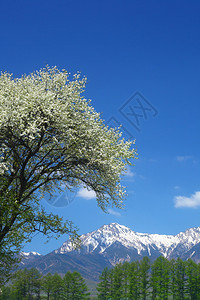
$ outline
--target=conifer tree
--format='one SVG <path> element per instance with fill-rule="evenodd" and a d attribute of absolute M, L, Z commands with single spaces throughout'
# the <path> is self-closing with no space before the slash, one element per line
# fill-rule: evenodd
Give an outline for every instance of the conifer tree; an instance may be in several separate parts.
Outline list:
<path fill-rule="evenodd" d="M 53 275 L 49 273 L 41 279 L 41 274 L 35 269 L 33 268 L 29 270 L 26 269 L 17 271 L 15 274 L 13 281 L 11 285 L 2 287 L 2 293 L 0 293 L 0 300 L 38 300 L 42 299 L 53 300 L 86 300 L 90 299 L 88 289 L 80 273 L 76 272 L 67 272 L 63 278 L 56 273 Z"/>
<path fill-rule="evenodd" d="M 41 275 L 37 269 L 35 268 L 30 268 L 32 269 L 28 270 L 28 279 L 27 277 L 28 285 L 28 293 L 30 300 L 31 298 L 39 300 L 40 299 L 41 285 Z"/>
<path fill-rule="evenodd" d="M 23 300 L 30 299 L 28 300 L 36 299 L 40 299 L 41 283 L 41 275 L 37 269 L 31 268 L 33 269 L 28 270 L 26 269 L 17 271 L 15 274 L 13 281 L 12 289 L 13 299 L 19 300 Z"/>
<path fill-rule="evenodd" d="M 115 300 L 121 299 L 123 292 L 123 279 L 122 266 L 121 264 L 117 264 L 114 269 L 113 272 L 113 299 L 117 299 Z"/>
<path fill-rule="evenodd" d="M 52 295 L 53 285 L 53 277 L 51 273 L 48 273 L 47 275 L 42 278 L 42 290 L 46 293 L 47 297 L 47 300 L 50 300 L 50 296 Z"/>
<path fill-rule="evenodd" d="M 28 297 L 29 290 L 28 283 L 28 270 L 26 269 L 22 270 L 20 270 L 15 273 L 13 281 L 13 287 L 12 285 L 13 291 L 13 293 L 16 300 L 25 299 L 23 298 Z"/>
<path fill-rule="evenodd" d="M 197 264 L 197 298 L 200 299 L 200 264 Z"/>
<path fill-rule="evenodd" d="M 159 299 L 166 300 L 168 299 L 169 291 L 169 282 L 170 278 L 169 273 L 169 263 L 167 259 L 163 257 L 158 257 L 154 262 L 151 269 L 152 269 L 151 278 L 152 295 L 152 299 L 156 299 L 156 297 L 159 297 Z"/>
<path fill-rule="evenodd" d="M 129 299 L 128 298 L 129 292 L 129 274 L 130 264 L 127 262 L 126 262 L 121 266 L 122 274 L 122 298 L 125 300 Z"/>
<path fill-rule="evenodd" d="M 138 261 L 134 261 L 130 263 L 129 274 L 129 292 L 128 294 L 130 299 L 134 299 L 136 300 L 140 299 L 141 290 L 140 281 L 140 266 Z"/>
<path fill-rule="evenodd" d="M 142 300 L 146 300 L 149 293 L 149 280 L 150 260 L 148 257 L 144 257 L 140 262 L 140 282 L 141 294 L 141 298 Z"/>
<path fill-rule="evenodd" d="M 80 274 L 81 273 L 75 272 L 72 273 L 71 282 L 71 294 L 69 299 L 72 300 L 77 300 L 90 299 L 90 292 L 89 294 L 88 289 L 84 281 L 84 280 Z"/>
<path fill-rule="evenodd" d="M 176 298 L 176 263 L 175 259 L 173 259 L 169 262 L 170 274 L 170 281 L 169 285 L 170 295 L 171 295 L 173 300 L 177 299 Z"/>
<path fill-rule="evenodd" d="M 71 294 L 72 277 L 72 273 L 68 271 L 63 278 L 63 283 L 64 293 L 64 297 L 66 300 L 70 300 Z"/>
<path fill-rule="evenodd" d="M 97 286 L 98 295 L 98 299 L 104 300 L 104 299 L 106 300 L 110 298 L 110 290 L 111 286 L 110 279 L 110 272 L 106 266 L 102 272 L 99 278 L 100 279 L 100 283 Z"/>
<path fill-rule="evenodd" d="M 189 295 L 190 299 L 197 300 L 198 298 L 198 267 L 196 263 L 190 259 L 185 263 L 186 268 L 185 272 L 187 277 L 186 288 L 186 293 Z"/>
<path fill-rule="evenodd" d="M 115 293 L 114 286 L 114 268 L 110 270 L 109 271 L 110 285 L 110 299 L 115 299 L 113 298 Z"/>
<path fill-rule="evenodd" d="M 14 296 L 13 291 L 11 287 L 9 286 L 3 286 L 1 290 L 0 291 L 0 300 L 11 300 L 15 299 L 15 294 Z"/>
<path fill-rule="evenodd" d="M 185 295 L 186 274 L 185 273 L 185 262 L 183 262 L 179 257 L 176 261 L 175 266 L 176 277 L 175 278 L 175 299 L 180 300 L 184 299 Z"/>
<path fill-rule="evenodd" d="M 52 276 L 52 296 L 53 300 L 62 300 L 63 296 L 63 281 L 61 277 L 61 276 L 56 273 Z"/>

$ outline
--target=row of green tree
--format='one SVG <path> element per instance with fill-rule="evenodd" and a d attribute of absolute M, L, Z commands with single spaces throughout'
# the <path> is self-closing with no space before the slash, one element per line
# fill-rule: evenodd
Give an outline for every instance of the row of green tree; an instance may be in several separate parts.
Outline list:
<path fill-rule="evenodd" d="M 31 300 L 35 299 L 40 300 L 40 299 L 57 300 L 65 299 L 69 300 L 90 299 L 88 289 L 80 273 L 76 272 L 67 272 L 63 278 L 56 273 L 53 275 L 49 273 L 45 276 L 42 276 L 37 269 L 33 268 L 29 270 L 27 269 L 17 271 L 14 276 L 12 280 L 11 284 L 3 287 L 0 296 L 0 300 Z"/>
<path fill-rule="evenodd" d="M 166 299 L 180 300 L 187 299 L 196 300 L 200 299 L 200 264 L 196 264 L 190 259 L 186 261 L 182 261 L 179 257 L 176 261 L 173 259 L 170 261 L 163 257 L 158 257 L 152 264 L 147 256 L 140 261 L 134 261 L 130 263 L 126 262 L 123 264 L 118 264 L 112 269 L 104 269 L 100 277 L 100 282 L 97 287 L 98 293 L 98 299 L 106 300 L 107 299 L 119 300 L 157 299 L 162 300 Z"/>

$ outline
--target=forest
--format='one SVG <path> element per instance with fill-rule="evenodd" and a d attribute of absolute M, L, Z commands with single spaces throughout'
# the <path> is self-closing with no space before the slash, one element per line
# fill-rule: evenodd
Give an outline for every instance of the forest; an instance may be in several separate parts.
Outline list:
<path fill-rule="evenodd" d="M 64 299 L 73 300 L 90 299 L 90 295 L 87 287 L 81 275 L 76 271 L 72 273 L 68 272 L 62 277 L 56 273 L 52 275 L 53 274 L 48 273 L 47 275 L 42 277 L 42 275 L 37 269 L 33 268 L 29 270 L 27 269 L 17 271 L 14 276 L 10 284 L 3 287 L 0 297 L 1 300 L 34 300 L 49 299 L 56 300 Z"/>
<path fill-rule="evenodd" d="M 106 268 L 101 273 L 97 287 L 97 297 L 90 296 L 89 290 L 82 276 L 77 272 L 68 272 L 62 277 L 58 274 L 48 274 L 44 276 L 35 268 L 30 269 L 18 270 L 14 275 L 11 281 L 5 286 L 1 290 L 0 300 L 40 300 L 44 299 L 53 300 L 69 300 L 90 299 L 113 300 L 148 300 L 152 299 L 167 300 L 183 300 L 185 299 L 196 300 L 200 299 L 200 265 L 190 259 L 186 261 L 179 259 L 181 258 L 169 260 L 163 257 L 156 258 L 152 263 L 148 257 L 144 257 L 142 260 L 117 264 L 114 268 L 110 269 Z"/>
<path fill-rule="evenodd" d="M 107 300 L 105 299 L 114 300 L 141 300 L 150 299 L 169 300 L 167 299 L 180 300 L 187 299 L 196 300 L 200 299 L 200 264 L 197 264 L 190 259 L 186 261 L 184 261 L 179 258 L 176 260 L 168 260 L 163 257 L 158 257 L 152 264 L 147 256 L 140 261 L 134 261 L 130 263 L 126 262 L 123 264 L 118 264 L 112 269 L 104 269 L 100 277 L 100 282 L 97 287 L 98 293 L 98 299 Z"/>

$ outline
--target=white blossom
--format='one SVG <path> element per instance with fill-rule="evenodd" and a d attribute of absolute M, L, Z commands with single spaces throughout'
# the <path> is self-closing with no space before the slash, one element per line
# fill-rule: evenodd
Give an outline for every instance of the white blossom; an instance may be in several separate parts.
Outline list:
<path fill-rule="evenodd" d="M 82 96 L 86 85 L 86 77 L 81 78 L 80 73 L 74 74 L 72 81 L 68 72 L 64 70 L 60 71 L 55 67 L 51 68 L 47 67 L 29 75 L 13 79 L 12 74 L 2 73 L 0 79 L 0 151 L 0 175 L 8 176 L 16 170 L 18 177 L 22 170 L 23 162 L 27 161 L 23 171 L 28 187 L 34 176 L 38 178 L 37 184 L 46 180 L 53 168 L 52 179 L 58 171 L 63 181 L 73 186 L 84 184 L 90 189 L 94 190 L 97 196 L 97 201 L 100 207 L 104 210 L 109 203 L 121 207 L 125 193 L 124 189 L 120 184 L 120 176 L 126 169 L 126 164 L 131 164 L 130 159 L 136 157 L 136 151 L 132 148 L 134 142 L 122 140 L 120 130 L 109 129 L 100 118 L 100 114 L 96 112 L 91 105 L 91 101 L 87 100 Z M 47 189 L 47 184 L 40 186 L 40 190 Z M 49 181 L 48 189 L 53 188 Z M 16 143 L 17 148 L 11 143 Z"/>

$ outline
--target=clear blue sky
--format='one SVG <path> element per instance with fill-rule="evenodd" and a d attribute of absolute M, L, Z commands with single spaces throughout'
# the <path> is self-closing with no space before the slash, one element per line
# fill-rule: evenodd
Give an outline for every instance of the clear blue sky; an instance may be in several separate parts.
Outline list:
<path fill-rule="evenodd" d="M 94 230 L 106 223 L 117 222 L 129 227 L 134 231 L 164 234 L 176 234 L 190 227 L 200 226 L 200 164 L 200 34 L 200 1 L 147 1 L 139 0 L 123 1 L 109 0 L 95 1 L 45 0 L 23 1 L 5 0 L 0 2 L 0 69 L 11 72 L 20 77 L 24 73 L 29 73 L 46 65 L 57 66 L 61 69 L 65 68 L 72 73 L 79 71 L 89 79 L 85 96 L 92 99 L 92 104 L 105 120 L 114 117 L 136 140 L 139 158 L 130 170 L 123 183 L 127 188 L 128 194 L 125 211 L 112 210 L 110 214 L 105 214 L 98 208 L 94 199 L 85 199 L 87 195 L 80 191 L 69 205 L 58 207 L 48 204 L 44 199 L 43 204 L 48 211 L 52 211 L 73 221 L 80 229 L 81 234 Z M 24 251 L 34 250 L 44 254 L 58 248 L 68 237 L 62 237 L 58 241 L 52 240 L 46 245 L 42 237 L 37 236 L 31 244 L 25 246 Z M 141 110 L 133 107 L 137 97 L 129 100 L 138 91 L 143 97 L 141 103 L 150 109 L 145 117 Z M 137 120 L 126 111 L 131 108 L 139 115 L 139 133 L 134 125 Z"/>

